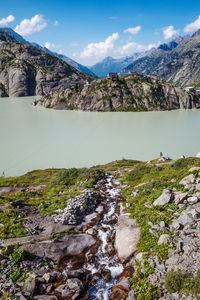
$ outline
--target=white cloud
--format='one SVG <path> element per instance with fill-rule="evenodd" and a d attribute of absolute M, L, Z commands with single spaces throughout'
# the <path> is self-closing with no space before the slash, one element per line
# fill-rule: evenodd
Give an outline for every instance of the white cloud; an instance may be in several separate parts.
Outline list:
<path fill-rule="evenodd" d="M 46 48 L 50 50 L 50 49 L 54 49 L 56 47 L 54 43 L 46 42 L 45 45 Z"/>
<path fill-rule="evenodd" d="M 177 35 L 179 34 L 179 30 L 175 30 L 173 26 L 171 25 L 163 29 L 163 33 L 165 41 L 166 40 L 172 38 L 172 37 Z"/>
<path fill-rule="evenodd" d="M 114 47 L 114 45 L 115 41 L 119 39 L 119 34 L 117 33 L 113 33 L 112 35 L 108 37 L 105 41 L 97 43 L 91 43 L 86 46 L 83 50 L 80 55 L 83 58 L 89 57 L 93 57 L 100 58 L 106 56 L 108 52 L 112 50 Z"/>
<path fill-rule="evenodd" d="M 44 19 L 42 15 L 36 14 L 33 18 L 29 19 L 25 19 L 21 21 L 19 25 L 18 24 L 14 30 L 19 34 L 23 36 L 29 35 L 35 32 L 38 32 L 42 30 L 47 26 L 47 22 Z"/>
<path fill-rule="evenodd" d="M 129 28 L 125 30 L 124 29 L 124 33 L 129 33 L 134 35 L 139 33 L 140 29 L 141 31 L 141 26 L 137 26 L 135 27 Z"/>
<path fill-rule="evenodd" d="M 123 46 L 119 48 L 118 48 L 116 52 L 120 55 L 122 56 L 134 54 L 132 53 L 137 52 L 141 52 L 145 51 L 150 50 L 159 46 L 160 44 L 160 42 L 156 43 L 158 44 L 150 44 L 146 46 L 143 45 L 135 42 L 130 42 L 128 43 Z"/>
<path fill-rule="evenodd" d="M 3 25 L 4 26 L 8 24 L 9 23 L 13 22 L 15 19 L 16 18 L 12 15 L 7 16 L 6 18 L 2 18 L 0 21 L 0 25 Z"/>
<path fill-rule="evenodd" d="M 191 23 L 185 26 L 184 31 L 185 32 L 189 32 L 198 31 L 196 30 L 200 29 L 200 17 L 199 15 L 198 19 Z"/>
<path fill-rule="evenodd" d="M 60 24 L 57 20 L 54 22 L 54 26 L 58 26 Z"/>

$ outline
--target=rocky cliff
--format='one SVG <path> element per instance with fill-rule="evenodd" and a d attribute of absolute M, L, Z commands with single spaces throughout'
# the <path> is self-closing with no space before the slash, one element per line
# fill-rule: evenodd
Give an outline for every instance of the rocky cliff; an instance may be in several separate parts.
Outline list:
<path fill-rule="evenodd" d="M 52 91 L 66 88 L 72 84 L 80 81 L 80 77 L 84 78 L 88 78 L 88 76 L 81 73 L 60 59 L 30 45 L 20 42 L 15 41 L 12 37 L 4 32 L 0 32 L 0 83 L 5 93 L 0 95 L 7 95 L 16 97 L 21 96 L 44 95 L 48 94 Z"/>
<path fill-rule="evenodd" d="M 95 80 L 81 88 L 77 87 L 66 89 L 62 91 L 58 91 L 51 94 L 40 99 L 37 104 L 38 105 L 50 108 L 63 109 L 71 109 L 87 111 L 144 111 L 157 110 L 180 109 L 200 108 L 200 98 L 197 94 L 188 93 L 182 89 L 160 80 L 154 77 L 141 75 L 136 73 L 133 73 L 121 78 L 115 80 L 99 79 Z"/>
<path fill-rule="evenodd" d="M 34 46 L 34 47 L 44 51 L 49 54 L 53 56 L 55 56 L 61 59 L 65 62 L 79 71 L 90 75 L 96 77 L 96 76 L 91 70 L 84 66 L 80 64 L 68 57 L 64 55 L 54 52 L 53 52 L 45 47 L 43 47 L 40 45 L 34 42 L 31 42 L 31 43 L 26 40 L 20 35 L 13 30 L 14 29 L 7 27 L 9 28 L 4 28 L 0 29 L 0 39 L 6 34 L 5 40 L 9 41 L 13 41 L 14 40 L 20 42 L 22 42 L 26 44 Z"/>
<path fill-rule="evenodd" d="M 200 79 L 200 50 L 199 52 L 200 44 L 200 29 L 193 36 L 184 38 L 178 42 L 178 41 L 170 45 L 169 44 L 165 44 L 156 49 L 152 50 L 145 56 L 135 61 L 123 70 L 122 75 L 126 74 L 131 71 L 138 72 L 142 74 L 149 74 L 154 75 L 169 82 L 182 87 L 193 84 L 196 81 Z"/>

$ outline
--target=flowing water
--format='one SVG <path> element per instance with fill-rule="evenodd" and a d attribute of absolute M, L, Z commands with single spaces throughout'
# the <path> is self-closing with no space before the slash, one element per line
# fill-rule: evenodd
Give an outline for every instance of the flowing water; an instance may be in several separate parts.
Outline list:
<path fill-rule="evenodd" d="M 112 177 L 107 174 L 106 191 L 106 209 L 107 213 L 103 216 L 103 219 L 96 225 L 92 228 L 97 230 L 97 236 L 101 242 L 97 252 L 94 257 L 93 262 L 85 265 L 83 269 L 90 271 L 92 277 L 96 278 L 96 284 L 89 286 L 88 293 L 89 291 L 89 300 L 108 300 L 111 293 L 111 288 L 115 285 L 116 281 L 120 275 L 123 271 L 123 265 L 118 262 L 116 254 L 112 255 L 109 255 L 108 250 L 109 246 L 113 247 L 111 243 L 115 235 L 117 224 L 109 224 L 112 219 L 117 217 L 116 209 L 119 204 L 118 201 L 120 201 L 120 191 L 112 185 Z M 109 280 L 107 280 L 101 276 L 99 277 L 96 275 L 99 271 L 108 272 L 110 273 Z"/>
<path fill-rule="evenodd" d="M 10 176 L 19 175 L 34 169 L 40 169 L 56 167 L 66 168 L 77 167 L 86 167 L 94 165 L 101 164 L 118 159 L 126 158 L 142 160 L 149 160 L 159 156 L 161 151 L 165 154 L 177 159 L 183 154 L 186 156 L 195 156 L 200 150 L 199 134 L 200 130 L 200 110 L 153 112 L 129 113 L 119 112 L 109 113 L 66 111 L 61 111 L 35 107 L 31 105 L 36 97 L 25 97 L 23 98 L 4 98 L 0 99 L 0 176 L 4 171 L 6 176 Z"/>
<path fill-rule="evenodd" d="M 88 292 L 89 296 L 89 300 L 108 300 L 110 295 L 112 291 L 112 287 L 116 284 L 116 280 L 117 280 L 124 269 L 122 264 L 118 260 L 117 256 L 114 250 L 113 245 L 114 240 L 117 226 L 117 219 L 118 215 L 116 211 L 122 200 L 121 199 L 120 190 L 116 188 L 113 184 L 113 180 L 112 176 L 108 175 L 106 177 L 105 190 L 104 194 L 106 195 L 105 202 L 101 204 L 103 204 L 106 211 L 101 220 L 97 224 L 92 227 L 95 233 L 96 232 L 95 236 L 100 242 L 97 252 L 94 254 L 90 253 L 90 250 L 86 255 L 86 261 L 82 267 L 85 273 L 89 273 L 90 278 L 89 283 Z M 64 273 L 65 275 L 72 268 L 71 259 L 67 264 Z M 112 249 L 111 253 L 108 249 Z"/>

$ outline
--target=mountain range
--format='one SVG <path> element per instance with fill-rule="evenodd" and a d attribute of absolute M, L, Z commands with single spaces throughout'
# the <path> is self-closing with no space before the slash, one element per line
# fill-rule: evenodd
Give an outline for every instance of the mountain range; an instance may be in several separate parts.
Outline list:
<path fill-rule="evenodd" d="M 148 53 L 146 52 L 138 52 L 140 53 L 135 53 L 131 56 L 129 56 L 121 58 L 116 59 L 109 56 L 104 59 L 100 62 L 90 67 L 90 70 L 95 73 L 98 77 L 103 78 L 105 78 L 106 77 L 108 73 L 113 72 L 118 73 L 129 65 L 135 60 L 144 56 Z"/>
<path fill-rule="evenodd" d="M 169 44 L 165 44 L 160 46 L 156 49 L 151 50 L 148 54 L 136 60 L 119 73 L 120 75 L 124 75 L 130 72 L 137 72 L 143 74 L 149 75 L 153 75 L 165 80 L 178 86 L 184 87 L 187 85 L 191 85 L 196 84 L 196 87 L 198 87 L 200 79 L 200 30 L 199 30 L 191 36 L 183 37 L 173 41 Z"/>

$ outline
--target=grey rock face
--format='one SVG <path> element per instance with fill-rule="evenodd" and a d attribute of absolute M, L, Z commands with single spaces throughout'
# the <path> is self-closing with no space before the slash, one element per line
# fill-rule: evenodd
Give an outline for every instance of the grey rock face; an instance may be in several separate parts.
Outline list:
<path fill-rule="evenodd" d="M 173 109 L 187 109 L 200 107 L 200 96 L 196 95 L 190 94 L 183 90 L 175 87 L 154 77 L 146 76 L 134 73 L 125 77 L 112 81 L 113 80 L 100 79 L 92 81 L 91 84 L 83 86 L 83 88 L 76 91 L 77 90 L 71 88 L 56 92 L 56 91 L 50 95 L 39 100 L 37 105 L 59 109 L 71 109 L 87 111 L 147 111 Z"/>
<path fill-rule="evenodd" d="M 195 175 L 193 174 L 191 174 L 187 176 L 182 179 L 179 183 L 181 185 L 188 186 L 186 185 L 190 184 L 194 183 L 195 179 Z"/>
<path fill-rule="evenodd" d="M 72 234 L 58 239 L 41 242 L 37 242 L 34 244 L 23 245 L 23 249 L 24 249 L 31 253 L 41 257 L 45 256 L 46 257 L 52 259 L 55 263 L 59 263 L 62 258 L 66 256 L 73 255 L 77 255 L 81 254 L 84 250 L 90 247 L 96 243 L 95 239 L 90 235 L 84 234 Z"/>
<path fill-rule="evenodd" d="M 52 91 L 67 88 L 73 83 L 80 80 L 80 76 L 87 78 L 87 75 L 82 75 L 75 69 L 60 59 L 28 44 L 14 41 L 16 40 L 2 41 L 0 34 L 0 96 L 7 96 L 7 95 L 15 97 L 39 95 L 47 95 Z"/>
<path fill-rule="evenodd" d="M 183 87 L 189 85 L 199 79 L 200 75 L 200 70 L 199 66 L 200 58 L 199 46 L 200 40 L 200 35 L 196 34 L 191 37 L 187 37 L 183 38 L 174 49 L 172 47 L 167 49 L 160 46 L 159 48 L 151 50 L 147 55 L 135 61 L 122 71 L 124 74 L 128 74 L 129 70 L 143 74 L 149 74 L 157 76 L 174 84 Z"/>
<path fill-rule="evenodd" d="M 162 194 L 159 198 L 154 201 L 153 205 L 156 206 L 156 205 L 163 206 L 168 203 L 169 203 L 172 197 L 172 194 L 170 190 L 166 189 L 164 189 Z"/>

